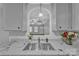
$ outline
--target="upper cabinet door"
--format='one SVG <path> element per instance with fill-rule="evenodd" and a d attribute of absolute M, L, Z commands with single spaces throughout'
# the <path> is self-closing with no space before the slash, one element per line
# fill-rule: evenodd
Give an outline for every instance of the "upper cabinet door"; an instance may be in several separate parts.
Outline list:
<path fill-rule="evenodd" d="M 0 30 L 2 30 L 2 26 L 3 22 L 2 24 L 3 16 L 3 5 L 4 4 L 0 3 Z"/>
<path fill-rule="evenodd" d="M 72 5 L 71 4 L 63 3 L 57 3 L 56 6 L 56 20 L 57 30 L 63 30 L 63 31 L 67 30 L 67 32 L 70 28 L 71 30 L 71 28 L 72 23 L 71 25 L 72 16 L 71 18 L 72 14 L 72 10 L 71 12 L 72 8 Z"/>
<path fill-rule="evenodd" d="M 79 3 L 73 3 L 72 6 L 72 30 L 75 31 L 79 31 Z"/>
<path fill-rule="evenodd" d="M 21 30 L 22 28 L 23 14 L 23 4 L 19 3 L 7 3 L 5 4 L 4 5 L 4 19 L 5 23 L 4 26 L 4 30 Z"/>

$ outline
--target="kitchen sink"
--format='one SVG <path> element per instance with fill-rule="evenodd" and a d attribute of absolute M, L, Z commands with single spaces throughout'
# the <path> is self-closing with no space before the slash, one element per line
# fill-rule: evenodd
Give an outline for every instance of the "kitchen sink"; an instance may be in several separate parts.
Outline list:
<path fill-rule="evenodd" d="M 40 44 L 36 43 L 29 43 L 24 47 L 23 51 L 26 50 L 31 50 L 32 51 L 37 49 L 40 50 L 46 50 L 50 51 L 51 50 L 55 50 L 53 46 L 49 43 L 38 43 Z"/>
<path fill-rule="evenodd" d="M 35 50 L 36 48 L 36 43 L 28 43 L 23 50 Z"/>
<path fill-rule="evenodd" d="M 53 46 L 49 43 L 41 43 L 40 47 L 41 45 L 41 50 L 55 50 Z"/>

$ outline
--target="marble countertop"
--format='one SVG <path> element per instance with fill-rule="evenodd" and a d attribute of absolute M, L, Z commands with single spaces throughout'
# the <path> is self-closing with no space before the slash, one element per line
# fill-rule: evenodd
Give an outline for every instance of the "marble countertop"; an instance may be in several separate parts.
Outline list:
<path fill-rule="evenodd" d="M 66 45 L 64 42 L 62 42 L 62 40 L 60 41 L 60 40 L 49 40 L 49 42 L 54 47 L 55 50 L 49 51 L 49 50 L 48 51 L 45 51 L 45 50 L 39 50 L 37 49 L 37 50 L 34 50 L 32 51 L 32 50 L 26 50 L 26 51 L 23 51 L 24 47 L 26 46 L 29 41 L 24 39 L 15 39 L 15 40 L 13 40 L 10 43 L 8 43 L 8 45 L 5 44 L 6 45 L 5 47 L 3 45 L 2 50 L 0 50 L 0 55 L 76 55 L 77 54 L 77 49 L 72 46 L 69 45 Z M 36 42 L 36 43 L 39 43 L 37 41 L 32 41 L 33 43 Z M 41 41 L 42 43 L 45 43 L 44 41 Z M 60 51 L 59 49 L 62 49 L 63 51 Z M 1 49 L 1 48 L 0 49 Z"/>

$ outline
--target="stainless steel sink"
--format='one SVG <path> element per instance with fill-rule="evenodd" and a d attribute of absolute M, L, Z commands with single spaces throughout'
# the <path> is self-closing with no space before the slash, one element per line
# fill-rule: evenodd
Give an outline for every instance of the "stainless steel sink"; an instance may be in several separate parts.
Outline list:
<path fill-rule="evenodd" d="M 37 49 L 40 50 L 50 50 L 48 51 L 52 50 L 55 50 L 53 46 L 49 43 L 38 43 L 40 44 L 36 43 L 29 43 L 24 47 L 23 51 L 26 50 L 31 50 L 32 51 Z"/>
<path fill-rule="evenodd" d="M 41 45 L 41 50 L 55 50 L 53 46 L 49 43 L 41 43 L 40 47 Z"/>
<path fill-rule="evenodd" d="M 23 50 L 35 50 L 36 48 L 36 43 L 28 43 Z"/>

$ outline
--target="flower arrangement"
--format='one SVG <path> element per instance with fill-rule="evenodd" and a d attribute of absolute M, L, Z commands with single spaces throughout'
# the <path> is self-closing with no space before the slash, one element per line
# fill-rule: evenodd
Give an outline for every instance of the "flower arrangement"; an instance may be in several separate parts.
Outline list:
<path fill-rule="evenodd" d="M 63 32 L 61 35 L 63 39 L 67 44 L 72 45 L 72 40 L 75 40 L 77 38 L 78 34 L 75 32 Z"/>

